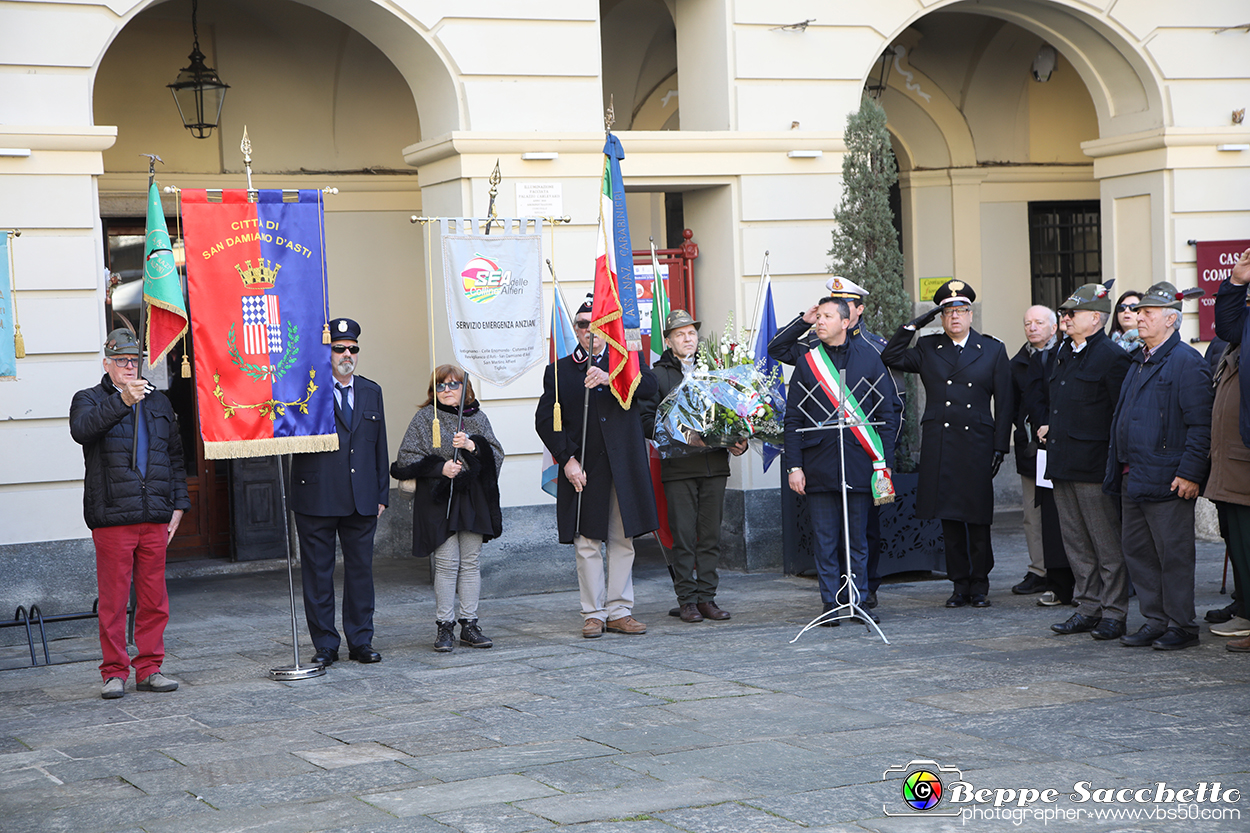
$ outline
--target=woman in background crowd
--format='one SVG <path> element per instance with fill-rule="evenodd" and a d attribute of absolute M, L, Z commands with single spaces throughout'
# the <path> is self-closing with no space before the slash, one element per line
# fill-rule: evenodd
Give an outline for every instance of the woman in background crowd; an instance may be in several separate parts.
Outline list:
<path fill-rule="evenodd" d="M 1117 301 L 1113 309 L 1112 321 L 1109 334 L 1113 342 L 1130 352 L 1142 344 L 1137 328 L 1137 316 L 1132 307 L 1141 299 L 1141 292 L 1130 290 L 1123 293 Z"/>

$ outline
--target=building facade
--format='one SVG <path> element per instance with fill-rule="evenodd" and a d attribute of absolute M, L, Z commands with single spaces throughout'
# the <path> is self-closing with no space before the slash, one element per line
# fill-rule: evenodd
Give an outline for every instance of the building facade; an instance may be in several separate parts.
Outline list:
<path fill-rule="evenodd" d="M 483 216 L 490 172 L 500 163 L 499 214 L 514 215 L 518 184 L 558 184 L 569 223 L 554 230 L 548 248 L 571 304 L 592 278 L 605 108 L 612 103 L 636 245 L 678 246 L 674 229 L 695 232 L 695 311 L 710 327 L 751 320 L 761 264 L 768 250 L 778 313 L 784 320 L 819 297 L 828 268 L 832 213 L 840 195 L 843 124 L 869 86 L 879 88 L 900 169 L 896 206 L 909 290 L 919 301 L 930 280 L 958 276 L 978 289 L 980 327 L 1015 346 L 1022 310 L 1035 300 L 1055 304 L 1076 284 L 1115 277 L 1118 289 L 1197 282 L 1191 240 L 1250 237 L 1250 131 L 1237 116 L 1250 100 L 1250 35 L 1244 3 L 1233 0 L 653 0 L 446 3 L 432 0 L 203 0 L 198 7 L 199 47 L 229 85 L 220 126 L 202 141 L 183 129 L 167 89 L 190 52 L 190 4 L 181 0 L 11 0 L 0 4 L 0 229 L 21 229 L 14 244 L 16 300 L 27 350 L 15 381 L 0 381 L 0 606 L 76 607 L 94 594 L 90 540 L 81 519 L 82 458 L 66 427 L 70 396 L 99 379 L 103 336 L 134 304 L 134 235 L 141 235 L 148 152 L 161 155 L 158 180 L 177 187 L 245 188 L 240 139 L 248 128 L 256 187 L 339 189 L 325 199 L 331 315 L 354 317 L 363 325 L 361 370 L 387 392 L 392 449 L 424 395 L 430 369 L 426 239 L 410 216 Z M 517 535 L 546 535 L 549 499 L 538 490 L 541 444 L 530 426 L 542 379 L 538 369 L 504 390 L 485 385 L 481 396 L 509 454 L 501 486 Z M 777 477 L 750 454 L 734 465 L 730 521 L 742 566 L 777 564 Z M 185 552 L 227 556 L 242 504 L 229 498 L 231 475 L 223 464 L 198 459 L 198 537 Z M 433 316 L 437 358 L 450 357 L 446 320 Z M 1195 303 L 1184 334 L 1197 333 Z M 436 277 L 434 310 L 444 308 Z"/>

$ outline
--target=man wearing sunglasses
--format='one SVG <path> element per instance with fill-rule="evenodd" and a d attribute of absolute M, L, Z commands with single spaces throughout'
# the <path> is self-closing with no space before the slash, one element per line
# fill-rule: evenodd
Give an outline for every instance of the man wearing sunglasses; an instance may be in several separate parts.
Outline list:
<path fill-rule="evenodd" d="M 377 521 L 389 503 L 390 476 L 382 392 L 377 383 L 356 374 L 360 325 L 351 319 L 338 318 L 328 322 L 332 335 L 330 358 L 332 368 L 335 423 L 339 441 L 337 451 L 293 455 L 289 505 L 295 516 L 300 545 L 305 614 L 315 651 L 313 661 L 326 667 L 339 659 L 340 635 L 335 626 L 335 538 L 342 546 L 344 567 L 342 621 L 350 658 L 362 663 L 378 663 L 382 656 L 372 648 L 374 603 L 372 560 Z"/>
<path fill-rule="evenodd" d="M 132 664 L 140 691 L 173 692 L 179 683 L 160 674 L 164 656 L 163 634 L 169 617 L 165 572 L 166 550 L 186 510 L 190 508 L 177 418 L 167 397 L 140 377 L 141 348 L 132 331 L 120 328 L 110 332 L 104 346 L 104 375 L 98 385 L 75 393 L 70 410 L 70 434 L 83 448 L 85 465 L 84 488 L 84 517 L 95 544 L 98 588 L 98 621 L 103 660 L 99 668 L 104 682 L 101 695 L 104 699 L 122 698 Z M 137 597 L 134 638 L 138 652 L 132 661 L 127 651 L 126 618 L 132 577 Z"/>

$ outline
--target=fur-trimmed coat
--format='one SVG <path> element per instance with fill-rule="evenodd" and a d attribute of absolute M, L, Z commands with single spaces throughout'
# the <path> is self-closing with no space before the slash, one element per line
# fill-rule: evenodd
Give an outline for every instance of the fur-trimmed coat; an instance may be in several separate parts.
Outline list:
<path fill-rule="evenodd" d="M 457 427 L 457 409 L 438 404 L 441 446 L 433 447 L 432 426 L 435 404 L 420 409 L 413 418 L 401 444 L 397 460 L 391 467 L 391 475 L 399 480 L 416 479 L 413 507 L 413 556 L 426 558 L 454 532 L 475 532 L 490 540 L 503 534 L 498 477 L 504 458 L 504 450 L 494 434 L 489 421 L 475 404 L 465 408 L 464 429 L 476 447 L 473 453 L 462 449 L 459 459 L 465 466 L 453 482 L 443 475 L 442 467 L 456 452 L 451 442 Z M 448 499 L 454 486 L 449 518 Z"/>

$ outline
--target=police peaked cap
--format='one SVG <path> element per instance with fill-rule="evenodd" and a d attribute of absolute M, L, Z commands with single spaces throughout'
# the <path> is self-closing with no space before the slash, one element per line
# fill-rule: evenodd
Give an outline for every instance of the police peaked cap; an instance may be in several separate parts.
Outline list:
<path fill-rule="evenodd" d="M 943 283 L 936 291 L 933 298 L 933 303 L 940 306 L 963 305 L 970 305 L 976 300 L 976 293 L 972 288 L 962 281 L 956 279 L 952 279 Z"/>
<path fill-rule="evenodd" d="M 335 341 L 342 340 L 347 340 L 358 341 L 361 331 L 361 326 L 355 321 L 348 318 L 337 318 L 329 321 L 329 327 L 331 335 L 331 339 Z"/>

